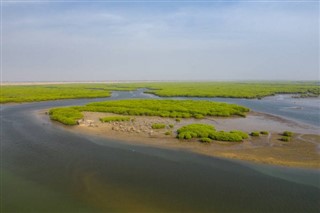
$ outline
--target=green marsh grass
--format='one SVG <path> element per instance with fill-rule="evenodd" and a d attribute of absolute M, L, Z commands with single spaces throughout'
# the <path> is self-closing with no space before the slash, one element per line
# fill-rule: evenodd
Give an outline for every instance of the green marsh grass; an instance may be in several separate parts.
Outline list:
<path fill-rule="evenodd" d="M 256 137 L 260 136 L 260 132 L 256 131 L 253 132 L 252 131 L 250 135 Z"/>
<path fill-rule="evenodd" d="M 154 129 L 163 129 L 167 126 L 165 124 L 161 123 L 156 123 L 152 124 L 151 128 Z"/>
<path fill-rule="evenodd" d="M 293 136 L 293 132 L 288 131 L 284 131 L 282 135 L 284 136 L 291 137 Z"/>
<path fill-rule="evenodd" d="M 200 138 L 200 142 L 203 138 L 207 138 L 213 140 L 221 141 L 238 142 L 242 141 L 247 138 L 248 138 L 248 135 L 242 131 L 236 130 L 229 132 L 220 131 L 216 131 L 214 126 L 206 124 L 191 124 L 184 126 L 177 130 L 177 134 L 178 132 L 177 138 L 181 139 L 185 139 L 188 140 L 194 138 Z"/>
<path fill-rule="evenodd" d="M 55 108 L 50 110 L 49 113 L 50 119 L 61 122 L 62 123 L 66 125 L 76 125 L 78 120 L 83 118 L 83 114 L 79 111 L 70 107 L 66 107 L 62 108 Z"/>
<path fill-rule="evenodd" d="M 270 133 L 267 131 L 260 131 L 260 134 L 263 135 L 268 135 Z"/>
<path fill-rule="evenodd" d="M 291 137 L 287 136 L 283 136 L 279 139 L 284 142 L 289 142 L 291 139 Z"/>
<path fill-rule="evenodd" d="M 130 121 L 131 119 L 131 117 L 121 116 L 109 116 L 105 117 L 98 119 L 102 122 L 117 122 L 115 121 L 119 122 L 126 121 Z"/>
<path fill-rule="evenodd" d="M 245 116 L 249 109 L 245 107 L 234 104 L 221 103 L 208 101 L 179 100 L 153 100 L 135 99 L 133 100 L 123 100 L 99 102 L 90 103 L 83 106 L 77 106 L 58 108 L 50 110 L 50 116 L 52 119 L 68 125 L 73 125 L 77 124 L 77 120 L 83 117 L 82 112 L 86 111 L 97 112 L 105 112 L 123 115 L 148 116 L 157 116 L 164 117 L 185 118 L 194 117 L 200 114 L 204 117 L 207 116 L 220 116 L 224 117 L 237 116 Z M 169 124 L 170 129 L 172 128 Z"/>
<path fill-rule="evenodd" d="M 140 88 L 147 88 L 147 93 L 149 93 L 164 97 L 174 97 L 178 96 L 189 97 L 215 97 L 238 98 L 260 98 L 282 93 L 289 94 L 298 94 L 302 97 L 319 96 L 320 92 L 320 87 L 319 82 L 293 82 L 286 81 L 282 82 L 172 82 L 150 83 L 123 83 L 113 84 L 109 83 L 89 84 L 63 84 L 41 85 L 2 85 L 0 95 L 0 103 L 27 102 L 66 99 L 91 98 L 97 98 L 108 97 L 111 95 L 111 91 L 131 91 Z"/>

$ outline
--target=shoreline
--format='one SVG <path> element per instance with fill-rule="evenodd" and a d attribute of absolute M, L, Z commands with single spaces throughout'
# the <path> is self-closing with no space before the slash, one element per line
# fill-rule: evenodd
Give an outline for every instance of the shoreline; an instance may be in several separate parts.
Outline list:
<path fill-rule="evenodd" d="M 102 113 L 84 112 L 84 120 L 89 120 L 91 124 L 85 124 L 74 126 L 66 126 L 57 122 L 51 121 L 64 129 L 71 132 L 88 136 L 96 136 L 125 143 L 139 145 L 187 151 L 208 156 L 229 159 L 247 161 L 247 162 L 309 169 L 316 169 L 320 168 L 320 135 L 315 133 L 319 130 L 315 129 L 310 130 L 308 125 L 301 124 L 272 115 L 256 112 L 250 112 L 246 118 L 239 117 L 223 118 L 212 117 L 203 119 L 181 119 L 180 123 L 171 118 L 167 118 L 143 116 L 130 116 L 135 118 L 135 122 L 125 122 L 103 123 L 99 122 L 99 117 L 115 115 L 111 113 Z M 188 141 L 180 140 L 175 137 L 175 131 L 182 126 L 191 123 L 200 123 L 211 124 L 215 126 L 217 130 L 222 130 L 229 131 L 233 129 L 238 129 L 249 133 L 256 130 L 264 130 L 269 131 L 269 135 L 262 135 L 259 137 L 251 137 L 241 142 L 224 142 L 214 141 L 209 144 L 200 143 L 195 139 Z M 296 132 L 291 142 L 283 142 L 279 140 L 281 129 Z M 151 123 L 159 123 L 174 124 L 174 128 L 169 128 L 157 130 L 150 129 Z M 164 135 L 168 131 L 173 131 L 172 135 Z M 264 127 L 264 129 L 252 129 L 253 127 L 260 128 Z M 44 115 L 45 110 L 39 112 Z"/>

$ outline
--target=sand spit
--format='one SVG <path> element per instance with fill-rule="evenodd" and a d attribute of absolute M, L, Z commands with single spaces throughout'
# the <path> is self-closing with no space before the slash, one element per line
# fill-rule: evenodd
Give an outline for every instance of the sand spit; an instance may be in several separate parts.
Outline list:
<path fill-rule="evenodd" d="M 183 119 L 179 122 L 172 118 L 167 118 L 144 116 L 131 116 L 134 121 L 103 123 L 99 122 L 99 118 L 107 116 L 115 116 L 111 113 L 84 112 L 84 117 L 79 125 L 65 128 L 71 131 L 119 140 L 124 142 L 165 148 L 180 149 L 207 155 L 228 158 L 237 159 L 260 163 L 303 168 L 320 168 L 320 140 L 319 129 L 310 126 L 289 121 L 282 118 L 266 114 L 254 112 L 250 112 L 246 118 L 239 117 L 223 118 L 210 117 L 203 119 Z M 258 137 L 252 137 L 242 142 L 224 142 L 214 141 L 209 144 L 200 143 L 196 138 L 189 141 L 176 139 L 176 131 L 179 127 L 192 123 L 200 123 L 211 124 L 215 126 L 217 130 L 223 130 L 228 131 L 236 129 L 248 132 L 265 130 L 269 132 L 269 135 L 262 135 Z M 279 140 L 281 137 L 280 133 L 287 130 L 295 133 L 290 142 L 283 142 Z M 168 126 L 164 129 L 151 129 L 152 123 L 163 123 Z M 175 126 L 172 128 L 169 127 L 170 124 Z"/>

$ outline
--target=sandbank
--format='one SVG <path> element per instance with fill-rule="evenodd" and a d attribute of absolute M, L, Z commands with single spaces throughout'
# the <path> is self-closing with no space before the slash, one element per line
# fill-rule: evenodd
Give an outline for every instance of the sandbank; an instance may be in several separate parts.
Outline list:
<path fill-rule="evenodd" d="M 240 117 L 223 118 L 219 117 L 207 117 L 204 119 L 182 119 L 179 123 L 173 118 L 167 118 L 147 116 L 131 116 L 135 121 L 103 123 L 99 122 L 99 118 L 107 116 L 115 116 L 111 113 L 84 112 L 84 122 L 79 125 L 73 126 L 63 126 L 65 129 L 82 134 L 88 134 L 111 139 L 115 139 L 127 143 L 133 143 L 143 145 L 190 151 L 210 156 L 242 160 L 259 163 L 291 167 L 310 168 L 320 168 L 320 140 L 319 129 L 315 127 L 287 120 L 283 118 L 267 114 L 255 112 L 249 112 L 246 118 Z M 192 123 L 201 123 L 214 125 L 217 130 L 222 130 L 226 131 L 235 130 L 241 130 L 249 133 L 253 131 L 268 131 L 269 135 L 261 135 L 258 137 L 250 137 L 242 142 L 224 142 L 214 141 L 209 144 L 199 142 L 198 139 L 186 140 L 180 140 L 176 138 L 176 130 L 183 126 Z M 284 142 L 279 140 L 283 131 L 291 131 L 295 133 L 290 142 Z M 162 123 L 167 124 L 167 128 L 155 130 L 151 128 L 152 123 Z M 169 124 L 174 124 L 173 128 L 168 127 Z M 171 135 L 166 135 L 165 132 L 171 132 Z"/>

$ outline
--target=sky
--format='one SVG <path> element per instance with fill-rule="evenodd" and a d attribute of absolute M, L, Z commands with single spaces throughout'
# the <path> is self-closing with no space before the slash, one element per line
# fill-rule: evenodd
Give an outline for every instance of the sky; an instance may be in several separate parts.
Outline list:
<path fill-rule="evenodd" d="M 2 5 L 2 81 L 104 81 L 127 80 L 197 80 L 201 81 L 258 80 L 319 80 L 319 1 L 183 1 L 61 1 L 27 1 L 19 1 L 3 0 Z"/>

